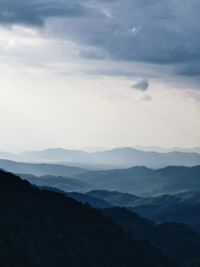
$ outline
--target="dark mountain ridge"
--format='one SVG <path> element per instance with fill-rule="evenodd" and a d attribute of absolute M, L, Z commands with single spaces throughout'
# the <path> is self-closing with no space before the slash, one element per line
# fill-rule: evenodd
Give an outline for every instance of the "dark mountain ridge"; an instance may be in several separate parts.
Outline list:
<path fill-rule="evenodd" d="M 132 211 L 137 213 L 144 217 L 154 221 L 158 223 L 161 222 L 172 222 L 183 223 L 191 227 L 196 231 L 200 233 L 200 191 L 184 192 L 178 194 L 170 195 L 162 195 L 155 197 L 146 198 L 142 197 L 138 197 L 130 194 L 117 192 L 99 191 L 95 190 L 87 193 L 90 197 L 98 198 L 105 201 L 109 203 L 115 207 L 125 207 Z"/>
<path fill-rule="evenodd" d="M 72 199 L 67 197 L 63 194 L 57 193 L 52 191 L 42 190 L 31 186 L 27 181 L 23 181 L 18 177 L 6 172 L 0 171 L 0 213 L 1 217 L 0 226 L 0 265 L 6 267 L 37 267 L 65 266 L 76 267 L 108 267 L 112 266 L 119 267 L 130 267 L 135 266 L 139 267 L 152 266 L 156 267 L 175 266 L 171 263 L 169 263 L 153 247 L 142 241 L 136 240 L 129 234 L 124 233 L 122 229 L 103 216 L 98 211 L 83 205 Z"/>
<path fill-rule="evenodd" d="M 148 220 L 143 218 L 132 212 L 124 208 L 110 208 L 101 210 L 102 213 L 109 218 L 111 218 L 117 223 L 121 226 L 127 231 L 131 232 L 134 236 L 140 239 L 144 239 L 148 240 L 152 244 L 160 250 L 161 250 L 164 255 L 179 262 L 183 266 L 194 266 L 198 267 L 200 263 L 200 236 L 193 231 L 188 227 L 182 224 L 170 223 L 156 224 Z"/>

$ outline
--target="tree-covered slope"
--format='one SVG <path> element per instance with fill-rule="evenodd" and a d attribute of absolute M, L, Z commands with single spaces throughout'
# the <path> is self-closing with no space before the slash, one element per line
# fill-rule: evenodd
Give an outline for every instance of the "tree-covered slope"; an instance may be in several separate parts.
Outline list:
<path fill-rule="evenodd" d="M 140 267 L 152 266 L 157 267 L 173 266 L 172 263 L 168 264 L 158 251 L 144 242 L 136 240 L 129 234 L 125 234 L 122 229 L 103 216 L 98 211 L 83 205 L 70 198 L 62 194 L 45 190 L 40 190 L 31 186 L 28 182 L 22 180 L 14 175 L 0 171 L 0 257 L 0 266 L 9 267 L 52 267 L 59 266 L 78 267 L 108 267 L 112 266 L 119 267 L 131 267 L 135 266 Z"/>
<path fill-rule="evenodd" d="M 145 239 L 155 246 L 166 256 L 179 262 L 183 266 L 194 266 L 198 267 L 200 263 L 200 237 L 197 233 L 193 231 L 188 227 L 182 224 L 172 223 L 156 224 L 148 220 L 143 218 L 132 212 L 124 208 L 114 208 L 105 209 L 101 210 L 104 215 L 113 219 L 117 223 L 122 226 L 125 230 L 130 232 L 136 237 L 140 239 Z"/>
<path fill-rule="evenodd" d="M 91 197 L 100 199 L 105 201 L 109 203 L 113 206 L 120 207 L 125 207 L 132 211 L 137 213 L 144 217 L 157 222 L 175 222 L 182 223 L 186 224 L 191 227 L 196 231 L 200 233 L 200 191 L 188 191 L 171 195 L 162 195 L 154 197 L 150 197 L 146 198 L 142 197 L 138 197 L 134 195 L 112 191 L 113 192 L 98 190 L 97 190 L 86 193 Z"/>
<path fill-rule="evenodd" d="M 44 186 L 49 187 L 55 188 L 66 192 L 85 192 L 93 188 L 92 187 L 92 186 L 82 181 L 80 181 L 76 179 L 60 176 L 47 175 L 38 177 L 33 175 L 27 174 L 19 174 L 20 177 L 28 181 L 32 184 L 42 187 Z"/>

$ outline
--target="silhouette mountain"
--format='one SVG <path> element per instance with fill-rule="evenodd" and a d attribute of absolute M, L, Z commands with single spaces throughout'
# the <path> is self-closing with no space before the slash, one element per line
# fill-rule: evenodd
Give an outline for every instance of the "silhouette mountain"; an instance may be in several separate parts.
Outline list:
<path fill-rule="evenodd" d="M 140 239 L 145 239 L 147 240 L 156 247 L 166 256 L 171 259 L 178 261 L 182 266 L 200 266 L 200 236 L 195 232 L 186 226 L 182 224 L 172 223 L 156 224 L 148 220 L 143 218 L 132 212 L 124 208 L 110 208 L 101 210 L 104 215 L 112 219 L 121 226 L 127 231 L 131 232 L 134 236 Z"/>
<path fill-rule="evenodd" d="M 121 228 L 92 208 L 83 205 L 72 199 L 67 197 L 63 194 L 45 190 L 41 190 L 30 185 L 27 181 L 23 181 L 18 177 L 6 172 L 0 171 L 0 211 L 1 217 L 0 226 L 0 266 L 11 267 L 11 266 L 20 267 L 53 267 L 57 266 L 84 267 L 108 267 L 112 266 L 119 267 L 130 267 L 135 266 L 139 267 L 152 266 L 156 267 L 175 266 L 168 262 L 159 252 L 150 245 L 145 242 L 134 239 L 130 234 L 124 232 Z"/>
<path fill-rule="evenodd" d="M 131 232 L 133 236 L 141 240 L 146 240 L 152 244 L 160 250 L 165 256 L 173 261 L 177 261 L 183 266 L 193 266 L 198 267 L 200 262 L 200 236 L 195 232 L 185 225 L 178 223 L 165 223 L 157 224 L 147 219 L 142 218 L 134 212 L 124 208 L 115 207 L 111 207 L 108 202 L 84 194 L 76 193 L 67 193 L 67 195 L 83 203 L 90 204 L 92 207 L 99 208 L 102 213 L 109 218 L 113 219 L 114 221 L 125 229 L 125 231 Z M 128 194 L 122 194 L 117 192 L 108 192 L 94 191 L 89 194 L 97 196 L 101 194 L 104 195 L 104 199 L 111 199 L 121 203 L 123 195 L 125 195 L 125 201 L 129 202 L 130 199 L 137 201 L 139 200 L 139 198 Z M 188 193 L 188 199 L 190 199 L 189 195 L 192 195 Z"/>

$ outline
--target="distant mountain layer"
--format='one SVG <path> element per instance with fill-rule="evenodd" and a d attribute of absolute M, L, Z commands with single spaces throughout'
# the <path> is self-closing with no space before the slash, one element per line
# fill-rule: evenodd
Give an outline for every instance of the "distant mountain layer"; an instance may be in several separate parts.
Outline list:
<path fill-rule="evenodd" d="M 54 149 L 48 149 L 40 151 L 33 151 L 25 152 L 13 155 L 10 156 L 12 160 L 15 159 L 19 161 L 52 162 L 56 163 L 60 162 L 64 162 L 67 164 L 75 164 L 85 166 L 83 165 L 89 166 L 97 168 L 97 166 L 104 166 L 105 170 L 107 166 L 111 166 L 117 168 L 129 167 L 136 166 L 145 166 L 151 168 L 162 168 L 170 165 L 173 166 L 193 166 L 200 165 L 200 154 L 192 152 L 170 152 L 162 153 L 149 151 L 145 151 L 137 149 L 131 148 L 118 148 L 110 150 L 89 153 L 84 151 L 78 150 Z M 8 154 L 6 159 L 9 159 Z"/>
<path fill-rule="evenodd" d="M 89 207 L 85 206 L 62 194 L 51 191 L 37 189 L 33 187 L 27 182 L 11 174 L 0 171 L 0 211 L 1 215 L 0 240 L 0 266 L 11 267 L 11 266 L 30 267 L 53 267 L 57 266 L 90 267 L 108 267 L 112 266 L 119 267 L 129 267 L 136 266 L 147 267 L 151 266 L 158 267 L 169 267 L 176 266 L 166 260 L 155 248 L 145 242 L 134 239 L 131 234 L 127 234 L 118 226 L 99 212 Z"/>
<path fill-rule="evenodd" d="M 195 167 L 167 167 L 162 169 L 154 170 L 143 167 L 135 167 L 127 169 L 114 170 L 104 171 L 91 171 L 82 173 L 75 176 L 78 180 L 86 182 L 90 184 L 95 188 L 107 190 L 112 191 L 116 191 L 135 194 L 145 196 L 150 196 L 162 194 L 170 194 L 179 192 L 186 191 L 200 190 L 200 165 Z"/>
<path fill-rule="evenodd" d="M 42 164 L 31 163 L 13 162 L 15 161 L 4 160 L 0 159 L 0 168 L 14 173 L 29 174 L 40 176 L 48 175 L 61 176 L 71 177 L 71 176 L 79 174 L 85 172 L 86 170 L 80 168 L 62 165 L 56 164 L 48 164 L 40 163 Z"/>
<path fill-rule="evenodd" d="M 146 198 L 138 197 L 133 195 L 116 192 L 100 191 L 92 191 L 86 194 L 89 196 L 100 199 L 105 201 L 110 204 L 114 206 L 121 207 L 125 207 L 139 214 L 156 222 L 175 222 L 187 224 L 189 226 L 200 233 L 200 191 L 187 192 L 171 195 L 163 195 L 156 197 Z"/>
<path fill-rule="evenodd" d="M 174 152 L 174 151 L 178 152 L 195 153 L 200 153 L 200 147 L 184 148 L 179 147 L 165 148 L 157 146 L 137 146 L 134 148 L 145 151 L 149 151 L 153 152 L 151 151 L 162 153 Z"/>
<path fill-rule="evenodd" d="M 119 169 L 103 171 L 90 171 L 79 168 L 53 164 L 38 164 L 22 163 L 5 160 L 0 160 L 0 168 L 10 171 L 17 174 L 30 174 L 36 176 L 50 176 L 35 180 L 33 176 L 30 181 L 39 185 L 44 186 L 56 187 L 61 190 L 67 191 L 76 191 L 81 192 L 96 189 L 112 191 L 118 191 L 124 193 L 129 193 L 141 196 L 152 196 L 164 194 L 173 194 L 179 192 L 200 190 L 200 166 L 192 167 L 167 167 L 162 169 L 154 170 L 144 167 L 136 167 L 125 169 Z M 70 180 L 72 178 L 75 180 Z"/>
<path fill-rule="evenodd" d="M 50 176 L 48 177 L 42 177 L 36 180 L 32 176 L 30 181 L 38 185 L 45 186 L 55 187 L 61 190 L 67 191 L 88 191 L 92 189 L 98 189 L 112 191 L 117 191 L 125 193 L 129 193 L 142 196 L 151 196 L 165 194 L 173 194 L 179 192 L 200 190 L 200 166 L 192 167 L 167 167 L 162 169 L 154 170 L 143 167 L 135 167 L 127 169 L 120 169 L 104 171 L 90 171 L 80 168 L 51 164 L 38 164 L 22 163 L 4 160 L 0 160 L 0 168 L 19 174 L 30 174 L 36 176 Z M 74 178 L 74 180 L 69 180 L 69 178 Z"/>

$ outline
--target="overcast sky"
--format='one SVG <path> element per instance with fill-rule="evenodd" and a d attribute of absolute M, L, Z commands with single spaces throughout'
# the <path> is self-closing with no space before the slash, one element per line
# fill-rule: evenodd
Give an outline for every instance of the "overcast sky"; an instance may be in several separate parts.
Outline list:
<path fill-rule="evenodd" d="M 145 146 L 156 145 L 166 147 L 187 147 L 200 146 L 200 0 L 55 0 L 0 0 L 0 120 L 1 124 L 0 135 L 0 150 L 14 151 L 29 149 L 40 149 L 48 147 L 78 148 L 88 147 Z"/>

